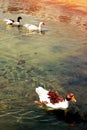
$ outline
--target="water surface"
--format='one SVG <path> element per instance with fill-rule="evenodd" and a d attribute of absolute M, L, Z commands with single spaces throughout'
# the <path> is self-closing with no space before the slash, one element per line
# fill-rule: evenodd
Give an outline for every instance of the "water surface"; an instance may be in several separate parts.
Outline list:
<path fill-rule="evenodd" d="M 81 13 L 76 13 L 76 14 L 72 11 L 72 17 L 70 13 L 71 10 L 66 10 L 66 5 L 61 6 L 55 5 L 46 6 L 46 10 L 42 9 L 35 13 L 35 15 L 22 13 L 20 10 L 13 11 L 5 10 L 5 5 L 1 7 L 0 14 L 0 91 L 1 89 L 0 96 L 0 129 L 2 130 L 6 129 L 7 130 L 42 130 L 49 129 L 49 125 L 51 130 L 87 130 L 86 120 L 87 122 L 87 103 L 86 99 L 87 95 L 87 62 L 87 36 L 86 23 L 87 17 L 83 18 L 85 14 Z M 66 117 L 63 112 L 54 111 L 50 112 L 45 111 L 37 106 L 34 101 L 39 99 L 35 92 L 35 88 L 40 85 L 47 89 L 51 89 L 57 91 L 65 97 L 67 92 L 73 92 L 77 100 L 77 104 L 70 103 L 70 109 Z M 27 23 L 32 23 L 37 25 L 40 21 L 45 19 L 45 25 L 43 28 L 43 33 L 35 33 L 31 34 L 26 32 L 25 28 L 7 27 L 3 21 L 4 18 L 11 18 L 16 19 L 20 15 L 23 17 L 22 24 Z M 51 6 L 54 7 L 58 16 L 56 17 L 54 12 L 50 10 Z M 48 9 L 48 13 L 46 15 L 45 12 Z M 58 9 L 55 8 L 57 6 Z"/>

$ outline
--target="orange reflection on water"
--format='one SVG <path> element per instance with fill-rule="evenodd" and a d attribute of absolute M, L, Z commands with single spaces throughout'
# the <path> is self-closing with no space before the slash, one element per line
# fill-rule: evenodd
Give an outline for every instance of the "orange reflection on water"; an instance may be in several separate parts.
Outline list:
<path fill-rule="evenodd" d="M 74 5 L 87 7 L 87 0 L 54 0 L 52 1 L 57 1 L 62 3 L 66 3 Z"/>

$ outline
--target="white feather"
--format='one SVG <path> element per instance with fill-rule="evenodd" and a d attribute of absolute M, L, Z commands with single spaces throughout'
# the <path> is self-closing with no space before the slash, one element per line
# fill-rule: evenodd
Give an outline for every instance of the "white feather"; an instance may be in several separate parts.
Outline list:
<path fill-rule="evenodd" d="M 9 19 L 5 19 L 3 20 L 7 23 L 5 24 L 12 24 L 14 22 Z"/>

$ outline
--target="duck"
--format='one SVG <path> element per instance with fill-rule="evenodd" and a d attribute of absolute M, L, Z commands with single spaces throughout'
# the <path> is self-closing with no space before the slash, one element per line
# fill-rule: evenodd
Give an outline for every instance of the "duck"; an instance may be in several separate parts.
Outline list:
<path fill-rule="evenodd" d="M 45 24 L 44 22 L 40 22 L 39 25 L 40 26 L 38 26 L 31 24 L 24 24 L 24 27 L 30 32 L 37 31 L 41 32 L 42 30 L 42 25 L 46 25 Z"/>
<path fill-rule="evenodd" d="M 9 19 L 5 18 L 4 20 L 6 23 L 6 25 L 19 26 L 20 26 L 20 21 L 21 23 L 22 17 L 20 15 L 17 19 L 17 21 L 12 20 L 14 19 Z"/>
<path fill-rule="evenodd" d="M 57 109 L 63 110 L 67 110 L 69 107 L 69 103 L 70 101 L 75 102 L 76 102 L 76 101 L 75 97 L 73 93 L 68 93 L 65 98 L 64 100 L 63 97 L 58 94 L 58 93 L 51 90 L 49 90 L 49 91 L 40 86 L 36 88 L 35 91 L 39 97 L 39 101 L 35 101 L 36 104 L 46 106 L 44 108 L 48 109 L 49 110 L 59 110 Z"/>

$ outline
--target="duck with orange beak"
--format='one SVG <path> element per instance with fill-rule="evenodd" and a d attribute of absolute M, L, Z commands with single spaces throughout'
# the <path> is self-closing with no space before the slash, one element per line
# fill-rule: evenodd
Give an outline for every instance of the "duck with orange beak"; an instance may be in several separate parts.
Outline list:
<path fill-rule="evenodd" d="M 67 94 L 65 99 L 62 98 L 58 93 L 53 91 L 49 91 L 45 89 L 42 87 L 37 87 L 36 90 L 35 90 L 39 97 L 39 101 L 35 101 L 36 104 L 37 102 L 37 104 L 45 106 L 46 109 L 49 110 L 59 110 L 57 109 L 63 110 L 67 110 L 65 109 L 69 108 L 69 103 L 70 101 L 75 102 L 76 102 L 76 100 L 73 93 L 69 93 Z"/>

